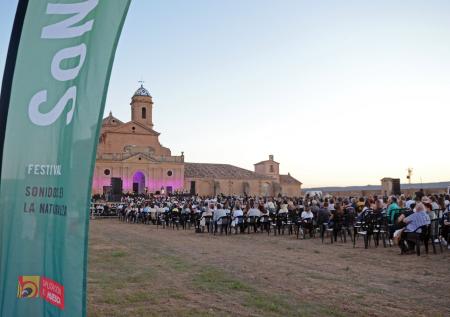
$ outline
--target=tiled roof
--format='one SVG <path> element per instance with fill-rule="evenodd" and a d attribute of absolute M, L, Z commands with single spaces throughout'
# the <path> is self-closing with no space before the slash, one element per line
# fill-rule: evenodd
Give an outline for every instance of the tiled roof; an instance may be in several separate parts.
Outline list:
<path fill-rule="evenodd" d="M 281 185 L 286 184 L 297 184 L 301 185 L 302 183 L 290 175 L 289 174 L 287 175 L 280 175 L 280 181 Z"/>
<path fill-rule="evenodd" d="M 226 164 L 195 163 L 185 163 L 185 178 L 201 178 L 224 179 L 271 179 L 271 178 L 242 168 Z"/>
<path fill-rule="evenodd" d="M 277 164 L 281 164 L 280 163 L 273 160 L 265 160 L 261 161 L 257 163 L 253 164 L 255 165 L 259 165 L 264 163 L 269 162 Z"/>
<path fill-rule="evenodd" d="M 102 125 L 108 125 L 115 126 L 123 124 L 124 123 L 120 120 L 114 117 L 111 112 L 110 112 L 108 116 L 102 119 Z"/>
<path fill-rule="evenodd" d="M 158 136 L 160 135 L 160 133 L 145 125 L 139 122 L 135 121 L 130 121 L 128 122 L 123 124 L 119 127 L 116 128 L 110 131 L 115 132 L 117 132 L 124 129 L 127 126 L 131 125 L 135 125 L 140 127 L 145 130 L 149 132 L 153 135 Z"/>

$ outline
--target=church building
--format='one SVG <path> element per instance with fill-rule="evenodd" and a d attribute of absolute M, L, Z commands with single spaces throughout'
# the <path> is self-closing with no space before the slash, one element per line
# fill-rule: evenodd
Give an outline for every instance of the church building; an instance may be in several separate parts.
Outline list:
<path fill-rule="evenodd" d="M 267 160 L 256 163 L 254 171 L 226 164 L 186 163 L 183 153 L 175 157 L 168 148 L 162 146 L 159 141 L 159 133 L 154 130 L 152 121 L 153 103 L 151 94 L 141 85 L 131 98 L 131 121 L 125 123 L 113 116 L 111 112 L 103 120 L 97 149 L 96 162 L 93 180 L 93 194 L 103 194 L 112 191 L 116 192 L 155 193 L 186 192 L 203 196 L 223 194 L 228 195 L 248 195 L 271 196 L 280 194 L 287 196 L 299 196 L 301 191 L 301 183 L 289 174 L 285 175 L 279 175 L 279 164 L 271 154 Z"/>

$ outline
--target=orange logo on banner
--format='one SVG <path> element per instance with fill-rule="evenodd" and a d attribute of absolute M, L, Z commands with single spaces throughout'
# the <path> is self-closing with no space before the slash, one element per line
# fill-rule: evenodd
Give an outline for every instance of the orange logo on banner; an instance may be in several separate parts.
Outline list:
<path fill-rule="evenodd" d="M 18 286 L 17 297 L 20 298 L 34 298 L 39 297 L 39 292 L 40 276 L 19 276 L 18 281 Z"/>

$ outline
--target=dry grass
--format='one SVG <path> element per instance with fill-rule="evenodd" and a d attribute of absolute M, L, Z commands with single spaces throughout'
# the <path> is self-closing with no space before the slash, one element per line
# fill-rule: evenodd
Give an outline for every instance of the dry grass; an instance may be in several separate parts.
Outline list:
<path fill-rule="evenodd" d="M 434 316 L 450 316 L 450 308 L 447 297 L 450 290 L 450 253 L 424 255 L 419 258 L 414 255 L 400 256 L 397 248 L 383 248 L 364 250 L 360 242 L 355 250 L 350 243 L 344 244 L 322 245 L 319 239 L 302 241 L 289 236 L 270 236 L 259 234 L 214 237 L 207 234 L 196 234 L 192 231 L 174 231 L 151 226 L 124 224 L 114 220 L 91 221 L 90 238 L 88 291 L 88 316 L 313 316 L 344 316 L 348 315 L 373 316 L 386 315 L 409 316 L 413 315 Z"/>

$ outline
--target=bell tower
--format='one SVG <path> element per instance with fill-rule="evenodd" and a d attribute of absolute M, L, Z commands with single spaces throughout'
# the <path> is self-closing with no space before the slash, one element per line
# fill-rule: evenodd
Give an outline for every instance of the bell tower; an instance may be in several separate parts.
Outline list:
<path fill-rule="evenodd" d="M 141 85 L 136 91 L 132 97 L 130 105 L 131 105 L 131 120 L 142 124 L 149 128 L 153 128 L 152 115 L 153 102 L 150 94 L 146 88 L 144 88 L 142 82 Z"/>

